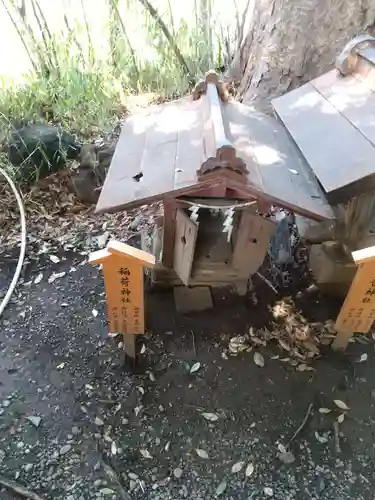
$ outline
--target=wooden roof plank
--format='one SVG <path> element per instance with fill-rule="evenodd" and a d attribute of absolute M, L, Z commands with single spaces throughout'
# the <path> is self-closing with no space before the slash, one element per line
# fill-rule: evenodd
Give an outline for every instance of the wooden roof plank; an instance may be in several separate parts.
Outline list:
<path fill-rule="evenodd" d="M 334 192 L 374 172 L 374 166 L 373 159 L 375 150 L 373 146 L 333 105 L 320 94 L 312 84 L 308 83 L 274 100 L 273 107 L 282 120 L 327 193 Z"/>
<path fill-rule="evenodd" d="M 319 219 L 334 218 L 334 213 L 327 201 L 309 166 L 281 123 L 268 116 L 240 103 L 228 103 L 227 114 L 232 142 L 238 153 L 244 160 L 249 170 L 248 180 L 258 192 L 263 192 L 283 206 L 291 207 L 298 213 L 304 212 L 310 215 L 315 213 L 315 218 Z"/>
<path fill-rule="evenodd" d="M 172 105 L 163 106 L 159 114 L 155 116 L 155 122 L 153 128 L 148 133 L 146 145 L 142 160 L 142 171 L 143 175 L 139 182 L 139 189 L 136 194 L 137 199 L 145 199 L 155 196 L 161 196 L 165 193 L 174 189 L 175 168 L 176 162 L 178 136 L 182 125 L 176 127 L 176 122 L 179 118 L 180 106 L 176 104 Z"/>
<path fill-rule="evenodd" d="M 326 99 L 370 141 L 375 145 L 375 93 L 364 83 L 352 76 L 342 77 L 334 70 L 325 74 L 318 78 L 310 82 Z"/>
<path fill-rule="evenodd" d="M 205 159 L 203 136 L 203 126 L 204 120 L 202 114 L 202 100 L 198 100 L 193 102 L 189 102 L 184 114 L 184 128 L 179 131 L 177 149 L 175 169 L 174 187 L 176 190 L 197 183 L 197 177 L 196 173 Z"/>

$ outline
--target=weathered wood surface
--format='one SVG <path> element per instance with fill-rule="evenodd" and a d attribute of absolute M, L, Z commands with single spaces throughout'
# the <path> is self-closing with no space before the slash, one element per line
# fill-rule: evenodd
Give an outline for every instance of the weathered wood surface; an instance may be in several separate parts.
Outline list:
<path fill-rule="evenodd" d="M 232 189 L 242 199 L 255 199 L 286 208 L 300 214 L 319 220 L 333 218 L 334 214 L 310 169 L 284 129 L 275 119 L 259 113 L 252 108 L 234 101 L 224 103 L 214 100 L 209 93 L 196 101 L 187 98 L 150 109 L 129 117 L 124 124 L 112 162 L 97 205 L 97 212 L 114 211 L 166 198 L 197 194 L 198 190 L 215 186 Z M 234 152 L 234 157 L 244 161 L 250 173 L 243 178 L 228 168 L 210 172 L 197 178 L 197 171 L 207 159 L 219 156 L 223 145 Z"/>
<path fill-rule="evenodd" d="M 249 171 L 248 178 L 249 185 L 254 194 L 263 195 L 276 205 L 283 206 L 299 214 L 319 219 L 330 219 L 335 217 L 332 207 L 328 203 L 323 192 L 309 166 L 281 123 L 269 116 L 257 111 L 253 108 L 234 101 L 227 103 L 224 109 L 225 119 L 228 124 L 230 137 L 236 150 L 240 151 Z"/>
<path fill-rule="evenodd" d="M 337 71 L 334 70 L 273 101 L 274 108 L 315 173 L 331 202 L 345 201 L 355 195 L 374 188 L 375 184 L 374 176 L 375 172 L 374 156 L 375 152 L 375 94 L 365 82 L 353 76 L 342 77 Z"/>
<path fill-rule="evenodd" d="M 270 239 L 275 230 L 276 226 L 274 222 L 254 214 L 249 210 L 243 210 L 237 231 L 237 235 L 236 242 L 234 246 L 233 255 L 231 264 L 233 268 L 241 273 L 242 275 L 249 276 L 257 271 L 263 262 L 269 245 Z"/>
<path fill-rule="evenodd" d="M 183 210 L 179 209 L 178 208 L 176 216 L 174 251 L 174 258 L 173 265 L 174 269 L 181 280 L 186 285 L 188 285 L 193 263 L 195 248 L 198 232 L 198 223 L 191 220 L 188 215 L 185 214 Z"/>
<path fill-rule="evenodd" d="M 369 247 L 352 253 L 354 260 L 358 266 L 355 276 L 335 323 L 335 328 L 338 332 L 332 347 L 337 350 L 342 350 L 346 348 L 350 338 L 354 332 L 369 333 L 375 319 L 375 247 Z"/>

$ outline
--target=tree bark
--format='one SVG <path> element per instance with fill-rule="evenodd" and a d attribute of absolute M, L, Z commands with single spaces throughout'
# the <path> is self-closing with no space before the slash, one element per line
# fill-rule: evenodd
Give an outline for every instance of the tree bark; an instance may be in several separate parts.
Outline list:
<path fill-rule="evenodd" d="M 335 58 L 349 40 L 357 34 L 365 33 L 374 34 L 375 28 L 375 0 L 254 0 L 250 30 L 241 48 L 236 55 L 231 71 L 231 76 L 239 80 L 238 97 L 245 102 L 254 101 L 265 106 L 269 99 L 282 94 L 318 76 L 333 67 Z"/>

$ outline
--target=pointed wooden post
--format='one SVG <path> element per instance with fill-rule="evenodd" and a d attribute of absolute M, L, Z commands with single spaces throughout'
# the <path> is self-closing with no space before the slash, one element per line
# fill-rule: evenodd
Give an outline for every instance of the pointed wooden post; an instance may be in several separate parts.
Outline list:
<path fill-rule="evenodd" d="M 355 276 L 335 324 L 337 335 L 332 345 L 333 350 L 345 350 L 350 338 L 354 332 L 363 333 L 368 333 L 371 328 L 375 318 L 375 246 L 352 252 L 353 259 L 358 266 Z"/>
<path fill-rule="evenodd" d="M 102 264 L 104 276 L 108 311 L 109 329 L 111 333 L 118 333 L 123 335 L 124 348 L 126 355 L 135 360 L 136 353 L 135 344 L 135 335 L 144 333 L 144 286 L 143 267 L 153 267 L 155 263 L 155 257 L 148 253 L 117 241 L 110 241 L 105 249 L 92 253 L 89 258 L 89 264 Z"/>

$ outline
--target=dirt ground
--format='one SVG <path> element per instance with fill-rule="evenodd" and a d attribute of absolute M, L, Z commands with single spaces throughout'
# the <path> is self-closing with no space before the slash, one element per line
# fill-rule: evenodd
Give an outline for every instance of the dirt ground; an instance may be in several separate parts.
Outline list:
<path fill-rule="evenodd" d="M 327 347 L 313 364 L 314 371 L 300 371 L 279 359 L 286 355 L 276 343 L 234 356 L 226 355 L 230 337 L 246 334 L 251 326 L 257 328 L 267 321 L 268 307 L 275 298 L 265 284 L 258 283 L 259 293 L 268 297 L 255 305 L 249 297 L 216 294 L 214 311 L 183 316 L 175 312 L 171 294 L 159 292 L 147 295 L 148 333 L 140 339 L 141 353 L 137 373 L 129 374 L 123 369 L 120 339 L 107 339 L 103 278 L 99 269 L 85 264 L 85 256 L 66 253 L 56 265 L 46 259 L 28 265 L 12 302 L 0 320 L 0 475 L 38 493 L 42 499 L 67 500 L 133 499 L 174 500 L 179 498 L 210 499 L 216 498 L 231 499 L 373 499 L 375 484 L 375 375 L 374 342 L 360 339 L 350 345 L 345 356 L 335 355 Z M 337 313 L 337 305 L 316 295 L 299 295 L 296 305 L 313 321 L 321 321 Z M 10 281 L 16 260 L 3 255 L 0 259 L 0 297 Z M 290 445 L 291 464 L 279 458 L 308 413 L 307 420 Z M 1 500 L 19 499 L 13 491 L 4 488 L 0 493 Z M 254 351 L 261 352 L 265 362 L 263 367 L 254 364 Z M 334 423 L 342 412 L 345 416 L 335 439 Z M 341 412 L 332 400 L 342 400 L 351 409 Z M 49 283 L 48 278 L 54 273 L 66 273 Z M 321 408 L 333 409 L 331 413 L 320 413 Z M 199 362 L 197 371 L 190 373 L 192 366 Z"/>

